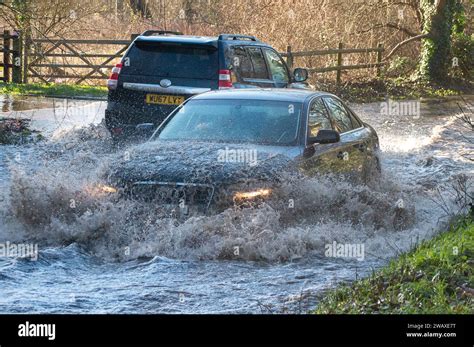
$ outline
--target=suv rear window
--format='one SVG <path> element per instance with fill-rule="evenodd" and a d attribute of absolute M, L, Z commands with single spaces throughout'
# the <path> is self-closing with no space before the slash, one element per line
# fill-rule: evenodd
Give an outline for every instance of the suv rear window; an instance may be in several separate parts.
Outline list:
<path fill-rule="evenodd" d="M 214 47 L 204 48 L 174 44 L 150 43 L 136 42 L 130 50 L 127 56 L 129 59 L 129 66 L 124 66 L 123 71 L 124 74 L 166 77 L 172 77 L 196 79 L 217 79 L 218 75 L 218 52 Z"/>

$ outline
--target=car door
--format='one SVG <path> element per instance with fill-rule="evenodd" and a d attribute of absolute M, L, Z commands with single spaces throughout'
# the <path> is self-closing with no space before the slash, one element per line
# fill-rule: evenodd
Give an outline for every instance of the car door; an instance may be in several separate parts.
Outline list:
<path fill-rule="evenodd" d="M 286 88 L 290 82 L 290 78 L 289 71 L 285 63 L 279 54 L 275 50 L 268 48 L 264 48 L 263 50 L 265 57 L 274 85 L 274 87 L 279 88 Z"/>
<path fill-rule="evenodd" d="M 253 72 L 250 77 L 243 78 L 243 83 L 260 87 L 265 88 L 270 88 L 274 87 L 274 83 L 270 76 L 270 74 L 264 54 L 261 48 L 257 46 L 247 46 L 246 49 L 252 65 Z"/>
<path fill-rule="evenodd" d="M 340 160 L 337 153 L 341 152 L 341 143 L 332 143 L 330 144 L 318 144 L 306 145 L 303 155 L 303 159 L 301 167 L 302 170 L 306 175 L 313 176 L 319 173 L 326 173 L 336 171 L 340 165 Z M 308 115 L 306 127 L 306 138 L 317 136 L 319 130 L 334 130 L 333 122 L 325 105 L 321 97 L 315 97 L 310 103 L 308 109 Z"/>
<path fill-rule="evenodd" d="M 231 46 L 229 50 L 230 51 L 230 55 L 228 59 L 232 70 L 233 86 L 237 88 L 244 88 L 251 83 L 247 81 L 254 79 L 255 75 L 253 65 L 247 50 L 245 46 Z"/>
<path fill-rule="evenodd" d="M 366 154 L 367 150 L 367 135 L 366 130 L 363 126 L 351 113 L 341 100 L 331 96 L 324 96 L 323 99 L 328 110 L 335 130 L 340 133 L 340 147 L 337 155 L 338 163 L 335 167 L 335 171 L 341 173 L 359 176 L 363 174 L 367 160 Z"/>

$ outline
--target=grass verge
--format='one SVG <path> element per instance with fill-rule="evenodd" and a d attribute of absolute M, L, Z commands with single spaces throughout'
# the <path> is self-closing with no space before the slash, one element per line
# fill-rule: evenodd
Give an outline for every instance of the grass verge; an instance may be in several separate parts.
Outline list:
<path fill-rule="evenodd" d="M 395 99 L 417 99 L 422 97 L 431 98 L 441 98 L 450 96 L 474 93 L 474 83 L 463 80 L 453 80 L 448 82 L 443 86 L 431 84 L 419 81 L 411 81 L 407 79 L 397 78 L 377 78 L 368 80 L 354 81 L 350 81 L 338 86 L 334 83 L 327 83 L 313 82 L 315 89 L 330 92 L 339 96 L 344 100 L 357 103 L 383 101 L 388 98 Z M 107 94 L 107 88 L 102 86 L 94 86 L 63 84 L 16 84 L 12 83 L 6 84 L 0 82 L 0 93 L 18 95 L 29 95 L 79 98 L 83 97 L 106 98 Z"/>
<path fill-rule="evenodd" d="M 460 314 L 474 313 L 474 220 L 470 218 L 457 223 L 447 232 L 441 234 L 429 241 L 423 243 L 411 252 L 404 254 L 397 259 L 391 261 L 389 265 L 367 278 L 329 291 L 319 304 L 314 312 L 318 314 L 364 314 L 368 313 L 397 314 Z"/>
<path fill-rule="evenodd" d="M 356 81 L 349 81 L 337 87 L 335 83 L 316 83 L 314 88 L 333 93 L 345 100 L 351 102 L 360 103 L 382 101 L 388 98 L 395 100 L 427 98 L 442 98 L 452 96 L 474 93 L 474 83 L 469 81 L 461 80 L 451 80 L 443 85 L 439 85 L 418 80 L 413 81 L 408 79 L 398 78 L 377 78 L 373 79 Z"/>
<path fill-rule="evenodd" d="M 16 95 L 31 95 L 57 97 L 84 97 L 105 98 L 107 95 L 107 88 L 100 86 L 75 85 L 69 84 L 30 84 L 0 83 L 0 93 Z"/>

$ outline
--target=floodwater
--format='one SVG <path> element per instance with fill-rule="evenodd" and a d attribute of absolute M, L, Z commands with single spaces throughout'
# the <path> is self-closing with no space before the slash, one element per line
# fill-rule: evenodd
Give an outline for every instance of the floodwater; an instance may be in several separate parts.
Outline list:
<path fill-rule="evenodd" d="M 30 129 L 41 132 L 43 135 L 50 138 L 55 134 L 69 130 L 82 127 L 89 124 L 97 124 L 102 120 L 106 106 L 106 101 L 95 101 L 77 100 L 62 98 L 51 98 L 27 96 L 22 96 L 0 95 L 0 118 L 23 118 L 31 120 Z"/>
<path fill-rule="evenodd" d="M 438 233 L 460 207 L 454 187 L 472 182 L 474 163 L 468 158 L 474 154 L 473 135 L 458 118 L 461 106 L 472 118 L 473 96 L 464 100 L 422 101 L 419 114 L 386 113 L 381 103 L 351 105 L 363 120 L 374 126 L 380 137 L 383 174 L 380 182 L 367 186 L 335 181 L 330 176 L 306 180 L 293 187 L 298 217 L 290 222 L 281 222 L 280 214 L 269 206 L 240 210 L 227 210 L 218 215 L 196 217 L 179 224 L 171 218 L 154 218 L 154 209 L 97 195 L 91 187 L 98 184 L 116 155 L 101 123 L 105 102 L 58 100 L 59 104 L 40 99 L 34 108 L 3 105 L 0 116 L 32 118 L 32 126 L 46 134 L 47 141 L 27 146 L 0 146 L 0 244 L 38 244 L 39 258 L 0 257 L 0 312 L 5 313 L 275 313 L 291 312 L 303 313 L 313 308 L 324 291 L 342 282 L 365 276 L 387 263 L 389 259 Z M 357 258 L 328 257 L 326 250 L 334 243 L 363 246 L 364 252 Z"/>

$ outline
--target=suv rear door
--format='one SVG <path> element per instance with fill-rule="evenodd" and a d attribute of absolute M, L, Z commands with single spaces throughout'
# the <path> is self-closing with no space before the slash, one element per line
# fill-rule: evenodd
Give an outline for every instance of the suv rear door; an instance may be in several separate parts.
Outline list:
<path fill-rule="evenodd" d="M 271 88 L 275 87 L 275 84 L 271 77 L 264 54 L 261 47 L 253 45 L 253 46 L 243 46 L 232 46 L 231 63 L 232 67 L 237 79 L 234 87 L 241 88 L 248 86 L 253 86 L 267 88 Z"/>
<path fill-rule="evenodd" d="M 218 88 L 219 57 L 217 47 L 210 45 L 192 45 L 185 43 L 164 42 L 149 40 L 136 40 L 124 58 L 124 63 L 118 81 L 118 87 L 114 94 L 112 99 L 125 101 L 122 107 L 127 108 L 135 124 L 152 121 L 150 114 L 153 114 L 161 120 L 177 106 L 186 99 L 198 93 Z M 171 86 L 165 87 L 169 83 L 159 84 L 164 80 L 169 80 Z"/>
<path fill-rule="evenodd" d="M 192 45 L 185 43 L 164 42 L 156 41 L 136 41 L 126 56 L 128 62 L 128 66 L 124 66 L 121 73 L 122 81 L 153 83 L 159 83 L 161 79 L 168 79 L 172 81 L 172 85 L 195 87 L 216 88 L 218 81 L 218 56 L 217 47 L 210 45 Z"/>

